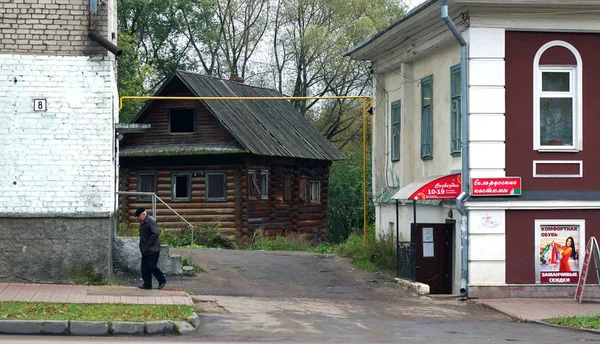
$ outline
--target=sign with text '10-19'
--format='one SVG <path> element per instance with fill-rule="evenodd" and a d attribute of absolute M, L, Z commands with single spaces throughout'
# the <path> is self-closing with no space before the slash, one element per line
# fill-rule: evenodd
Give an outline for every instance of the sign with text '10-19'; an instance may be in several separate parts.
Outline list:
<path fill-rule="evenodd" d="M 521 195 L 521 177 L 499 177 L 497 178 L 471 178 L 471 188 L 473 196 L 504 196 Z"/>

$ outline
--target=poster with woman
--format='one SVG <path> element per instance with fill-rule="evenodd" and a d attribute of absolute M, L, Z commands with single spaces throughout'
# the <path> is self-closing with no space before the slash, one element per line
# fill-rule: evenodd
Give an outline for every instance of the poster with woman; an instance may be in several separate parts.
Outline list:
<path fill-rule="evenodd" d="M 577 283 L 579 276 L 579 250 L 581 237 L 579 225 L 566 225 L 540 224 L 538 233 L 539 245 L 538 259 L 539 263 L 540 283 Z"/>

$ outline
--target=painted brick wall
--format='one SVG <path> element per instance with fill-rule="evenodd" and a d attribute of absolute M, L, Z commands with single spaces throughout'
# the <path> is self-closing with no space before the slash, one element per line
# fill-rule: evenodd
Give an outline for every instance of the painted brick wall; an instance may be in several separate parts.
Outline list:
<path fill-rule="evenodd" d="M 67 214 L 83 212 L 111 212 L 114 208 L 115 172 L 113 160 L 115 156 L 114 123 L 118 119 L 116 84 L 109 55 L 91 57 L 81 56 L 0 55 L 0 148 L 0 213 L 44 213 Z M 45 98 L 47 102 L 47 112 L 37 112 L 33 110 L 34 99 Z"/>
<path fill-rule="evenodd" d="M 0 0 L 0 52 L 53 55 L 87 55 L 106 54 L 105 50 L 87 37 L 88 32 L 89 0 Z M 116 44 L 116 0 L 98 1 L 97 31 Z"/>

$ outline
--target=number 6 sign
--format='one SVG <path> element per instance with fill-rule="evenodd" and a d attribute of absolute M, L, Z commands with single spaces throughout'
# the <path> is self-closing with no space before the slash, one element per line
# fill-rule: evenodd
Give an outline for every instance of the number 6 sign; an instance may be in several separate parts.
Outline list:
<path fill-rule="evenodd" d="M 34 111 L 45 111 L 47 110 L 46 99 L 34 99 Z"/>

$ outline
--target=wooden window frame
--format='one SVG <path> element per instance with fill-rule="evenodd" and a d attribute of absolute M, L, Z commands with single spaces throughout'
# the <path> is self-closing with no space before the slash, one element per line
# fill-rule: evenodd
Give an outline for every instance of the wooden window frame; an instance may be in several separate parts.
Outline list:
<path fill-rule="evenodd" d="M 156 193 L 158 184 L 157 183 L 157 171 L 138 171 L 136 174 L 136 179 L 137 183 L 136 188 L 137 192 L 152 192 Z M 142 191 L 140 187 L 141 187 L 141 185 L 140 178 L 143 176 L 153 176 L 154 178 L 154 184 L 153 191 Z M 137 201 L 140 202 L 152 202 L 152 196 L 137 195 Z"/>
<path fill-rule="evenodd" d="M 225 202 L 227 197 L 227 175 L 226 171 L 222 170 L 217 170 L 215 171 L 208 171 L 204 173 L 205 177 L 205 188 L 206 193 L 205 198 L 206 202 Z M 222 186 L 223 190 L 223 197 L 209 197 L 209 192 L 210 188 L 209 177 L 209 176 L 213 175 L 223 175 L 223 181 L 224 181 Z"/>
<path fill-rule="evenodd" d="M 194 108 L 171 108 L 169 109 L 168 118 L 168 133 L 171 135 L 190 135 L 196 133 L 196 112 Z M 172 116 L 172 112 L 175 111 L 186 111 L 184 110 L 192 111 L 193 126 L 193 130 L 189 132 L 172 132 L 171 130 Z"/>
<path fill-rule="evenodd" d="M 461 75 L 461 65 L 459 64 L 450 67 L 450 77 L 451 83 L 450 87 L 451 91 L 450 116 L 451 136 L 450 148 L 451 147 L 450 155 L 454 157 L 461 156 L 461 136 L 462 130 L 461 126 L 462 110 Z M 459 74 L 458 85 L 456 85 L 454 76 L 457 72 Z"/>
<path fill-rule="evenodd" d="M 292 175 L 285 175 L 284 178 L 284 200 L 287 201 L 291 200 L 292 198 L 292 192 L 293 180 Z"/>
<path fill-rule="evenodd" d="M 390 144 L 391 158 L 392 161 L 399 161 L 400 157 L 401 119 L 401 102 L 402 101 L 398 100 L 391 103 L 391 108 L 390 112 L 391 120 Z"/>
<path fill-rule="evenodd" d="M 171 172 L 171 198 L 172 202 L 191 202 L 192 196 L 192 172 L 186 171 L 180 171 L 176 172 Z M 188 197 L 181 197 L 177 198 L 175 197 L 176 189 L 176 178 L 181 176 L 187 176 L 189 181 L 188 186 Z"/>
<path fill-rule="evenodd" d="M 310 202 L 313 203 L 320 203 L 321 201 L 321 182 L 316 180 L 310 180 Z M 313 187 L 315 184 L 316 186 L 316 195 L 315 195 Z"/>
<path fill-rule="evenodd" d="M 269 171 L 267 170 L 261 170 L 259 174 L 260 177 L 259 181 L 260 193 L 260 198 L 264 200 L 268 199 L 269 195 Z"/>
<path fill-rule="evenodd" d="M 433 75 L 420 79 L 421 91 L 421 160 L 429 160 L 433 159 L 433 131 L 434 127 L 433 122 L 434 100 Z M 429 99 L 429 104 L 426 104 L 425 100 L 425 87 L 431 87 L 431 99 Z"/>

